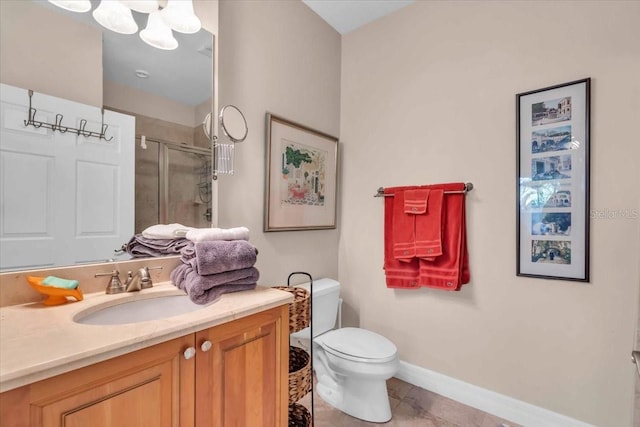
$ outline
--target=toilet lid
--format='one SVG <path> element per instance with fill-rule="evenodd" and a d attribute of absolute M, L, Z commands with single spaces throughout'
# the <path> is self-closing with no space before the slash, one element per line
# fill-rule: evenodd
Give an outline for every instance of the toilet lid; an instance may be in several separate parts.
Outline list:
<path fill-rule="evenodd" d="M 364 359 L 375 359 L 380 361 L 392 359 L 396 356 L 397 349 L 395 345 L 386 338 L 374 332 L 359 328 L 341 328 L 328 332 L 322 336 L 322 341 L 324 345 L 329 350 L 333 350 L 347 356 Z"/>

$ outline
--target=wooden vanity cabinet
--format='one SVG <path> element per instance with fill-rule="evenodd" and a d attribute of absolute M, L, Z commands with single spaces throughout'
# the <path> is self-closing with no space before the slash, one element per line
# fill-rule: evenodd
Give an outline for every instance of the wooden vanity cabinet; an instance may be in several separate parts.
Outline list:
<path fill-rule="evenodd" d="M 259 313 L 249 317 L 196 333 L 196 347 L 201 351 L 203 344 L 211 349 L 197 355 L 195 384 L 196 390 L 195 426 L 238 427 L 279 427 L 287 425 L 288 411 L 288 306 L 284 305 L 276 309 Z"/>
<path fill-rule="evenodd" d="M 195 360 L 183 358 L 184 350 L 194 345 L 194 338 L 193 334 L 140 350 L 31 384 L 0 395 L 0 408 L 3 427 L 116 427 L 167 427 L 181 425 L 193 425 L 193 392 Z"/>
<path fill-rule="evenodd" d="M 287 425 L 288 323 L 288 307 L 284 305 L 199 332 L 146 348 L 0 394 L 0 424 L 5 427 L 175 427 L 181 426 L 212 427 L 282 427 Z"/>

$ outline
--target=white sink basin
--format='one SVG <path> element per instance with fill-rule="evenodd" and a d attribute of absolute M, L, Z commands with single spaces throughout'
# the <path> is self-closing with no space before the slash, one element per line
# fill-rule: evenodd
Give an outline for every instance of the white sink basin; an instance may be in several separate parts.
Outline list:
<path fill-rule="evenodd" d="M 101 308 L 92 307 L 75 315 L 73 320 L 77 323 L 95 325 L 110 325 L 132 323 L 162 319 L 187 313 L 201 309 L 208 306 L 195 304 L 185 295 L 160 295 L 149 298 L 141 299 L 127 299 L 112 305 Z"/>

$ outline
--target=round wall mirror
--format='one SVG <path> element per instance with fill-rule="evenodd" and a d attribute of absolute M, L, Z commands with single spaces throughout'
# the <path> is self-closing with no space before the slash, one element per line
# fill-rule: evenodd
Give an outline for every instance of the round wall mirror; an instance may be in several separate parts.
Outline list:
<path fill-rule="evenodd" d="M 222 108 L 219 116 L 221 127 L 225 135 L 235 143 L 242 142 L 246 139 L 248 132 L 247 122 L 242 112 L 234 105 L 227 105 Z"/>

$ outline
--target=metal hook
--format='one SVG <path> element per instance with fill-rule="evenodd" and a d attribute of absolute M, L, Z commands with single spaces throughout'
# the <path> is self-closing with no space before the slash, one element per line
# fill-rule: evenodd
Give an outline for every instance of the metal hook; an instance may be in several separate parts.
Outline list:
<path fill-rule="evenodd" d="M 64 133 L 71 131 L 79 136 L 81 135 L 85 137 L 95 137 L 101 139 L 103 139 L 108 142 L 112 140 L 113 136 L 109 138 L 105 136 L 108 126 L 109 125 L 104 124 L 104 108 L 101 109 L 102 119 L 101 132 L 95 132 L 86 129 L 87 123 L 87 119 L 81 119 L 80 124 L 78 128 L 72 128 L 62 125 L 63 114 L 56 114 L 54 124 L 46 122 L 36 121 L 35 118 L 37 111 L 32 105 L 33 90 L 28 90 L 29 101 L 28 120 L 23 120 L 25 127 L 30 125 L 37 129 L 44 126 L 45 128 Z"/>
<path fill-rule="evenodd" d="M 103 139 L 108 142 L 112 140 L 113 136 L 110 138 L 106 138 L 106 131 L 108 127 L 109 126 L 104 124 L 104 108 L 101 108 L 101 132 L 99 136 L 100 139 Z"/>
<path fill-rule="evenodd" d="M 63 117 L 63 115 L 61 114 L 56 114 L 55 123 L 56 124 L 51 126 L 53 131 L 57 130 L 61 132 L 62 133 L 66 133 L 69 129 L 70 128 L 61 125 Z"/>
<path fill-rule="evenodd" d="M 86 128 L 87 120 L 83 119 L 81 119 L 80 122 L 80 127 L 78 130 L 78 135 L 83 135 L 81 136 L 88 137 L 93 136 L 94 133 L 85 129 Z"/>
<path fill-rule="evenodd" d="M 35 118 L 36 109 L 32 108 L 32 102 L 33 90 L 28 90 L 29 101 L 28 120 L 29 121 L 24 121 L 24 125 L 27 126 L 31 124 L 36 128 L 38 128 L 42 125 L 41 123 L 36 126 L 34 122 Z"/>
<path fill-rule="evenodd" d="M 102 126 L 102 131 L 100 135 L 99 136 L 100 139 L 103 139 L 108 142 L 112 140 L 113 138 L 113 136 L 109 138 L 106 138 L 106 131 L 108 127 L 108 125 L 104 124 Z"/>
<path fill-rule="evenodd" d="M 35 119 L 35 115 L 37 111 L 35 108 L 30 108 L 29 113 L 29 122 L 25 121 L 25 126 L 32 125 L 36 129 L 41 127 L 43 123 L 41 122 L 36 122 Z"/>

